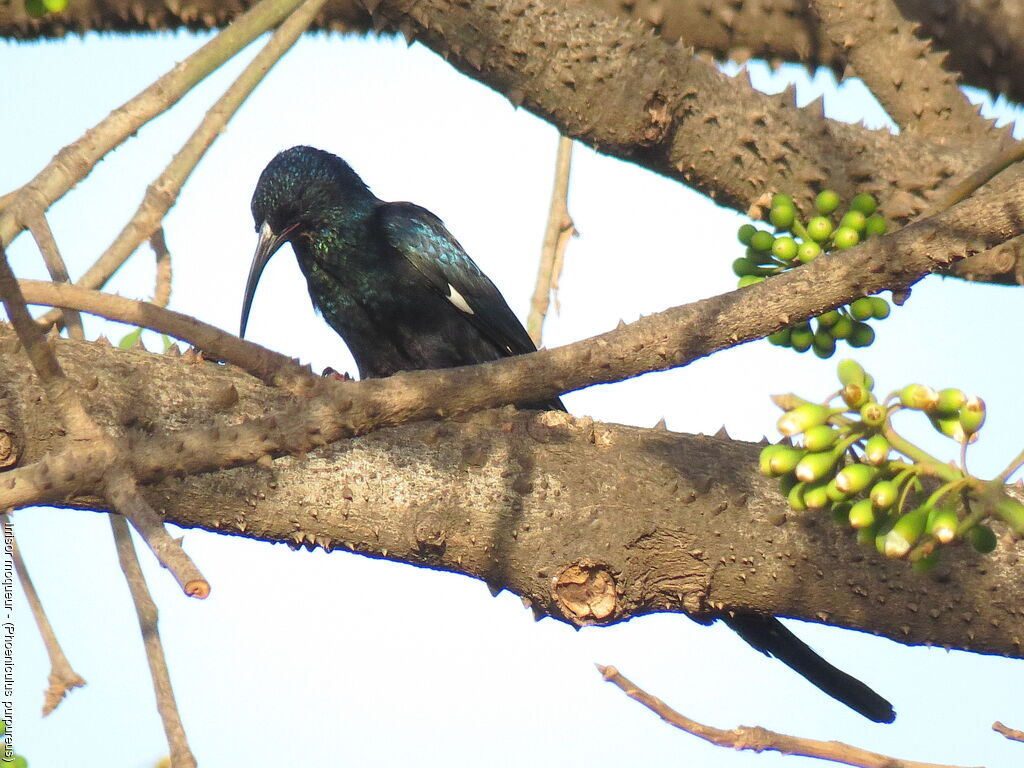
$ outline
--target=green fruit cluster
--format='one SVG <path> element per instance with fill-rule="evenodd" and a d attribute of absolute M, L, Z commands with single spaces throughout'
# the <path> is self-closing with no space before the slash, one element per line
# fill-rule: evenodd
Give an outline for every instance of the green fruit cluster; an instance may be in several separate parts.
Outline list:
<path fill-rule="evenodd" d="M 738 231 L 739 241 L 747 247 L 746 254 L 733 262 L 732 268 L 740 288 L 762 281 L 766 278 L 813 261 L 821 253 L 853 247 L 866 238 L 885 234 L 887 227 L 886 219 L 877 212 L 877 201 L 869 193 L 854 196 L 847 211 L 837 218 L 841 200 L 835 192 L 826 189 L 815 199 L 815 215 L 804 224 L 791 197 L 783 194 L 773 195 L 769 217 L 776 233 L 758 229 L 752 224 L 743 224 Z M 835 353 L 837 341 L 844 341 L 852 347 L 866 347 L 874 341 L 875 333 L 867 321 L 885 319 L 890 313 L 890 303 L 878 296 L 862 298 L 806 321 L 785 328 L 767 337 L 773 345 L 791 347 L 800 353 L 811 349 L 824 360 Z"/>
<path fill-rule="evenodd" d="M 763 448 L 759 461 L 761 473 L 779 479 L 780 487 L 794 511 L 828 510 L 837 521 L 854 529 L 859 540 L 889 557 L 909 559 L 917 570 L 930 570 L 938 561 L 938 547 L 965 538 L 978 552 L 992 552 L 997 540 L 986 520 L 1003 519 L 1017 535 L 1024 535 L 1024 504 L 1004 495 L 992 504 L 994 481 L 987 483 L 969 475 L 964 468 L 942 463 L 907 441 L 893 430 L 889 417 L 901 408 L 923 411 L 939 431 L 965 445 L 976 437 L 986 415 L 983 400 L 952 389 L 938 391 L 922 385 L 911 384 L 880 402 L 873 393 L 874 381 L 855 360 L 842 360 L 837 367 L 841 389 L 826 403 L 810 402 L 791 394 L 775 398 L 784 411 L 777 424 L 787 441 Z M 937 477 L 941 485 L 926 484 L 922 479 Z"/>

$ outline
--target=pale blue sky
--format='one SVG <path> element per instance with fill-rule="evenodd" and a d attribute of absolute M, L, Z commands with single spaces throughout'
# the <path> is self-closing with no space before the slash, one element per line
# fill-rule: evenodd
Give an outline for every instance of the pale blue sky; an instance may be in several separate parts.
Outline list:
<path fill-rule="evenodd" d="M 838 739 L 910 759 L 1008 768 L 1021 763 L 1021 750 L 988 730 L 997 718 L 1019 727 L 1023 663 L 903 646 L 866 635 L 794 622 L 795 630 L 837 665 L 865 680 L 893 702 L 899 714 L 895 726 L 870 725 L 775 661 L 761 657 L 723 627 L 703 628 L 678 615 L 651 616 L 611 628 L 576 631 L 549 619 L 536 624 L 514 595 L 491 597 L 483 583 L 343 553 L 307 553 L 238 538 L 186 531 L 184 544 L 214 585 L 209 601 L 188 601 L 143 551 L 185 725 L 202 766 L 492 765 L 811 766 L 807 759 L 731 753 L 677 732 L 600 680 L 592 663 L 611 664 L 697 720 L 724 727 L 750 723 L 824 739 Z M 172 307 L 236 333 L 244 283 L 255 242 L 248 200 L 261 169 L 278 150 L 304 142 L 344 156 L 381 198 L 414 200 L 439 215 L 521 315 L 525 317 L 550 193 L 557 132 L 414 44 L 318 36 L 301 41 L 250 99 L 191 179 L 165 225 L 175 271 Z M 134 617 L 104 518 L 85 512 L 28 509 L 14 516 L 19 540 L 70 660 L 89 681 L 45 721 L 38 716 L 48 665 L 29 613 L 18 603 L 16 744 L 34 766 L 148 766 L 166 750 Z M 608 330 L 618 322 L 732 289 L 738 216 L 665 179 L 577 146 L 569 203 L 581 236 L 569 245 L 559 315 L 548 322 L 545 341 L 550 347 Z M 972 468 L 993 475 L 1020 449 L 1019 340 L 1024 329 L 1019 291 L 932 278 L 917 286 L 909 304 L 879 326 L 876 345 L 856 355 L 887 390 L 914 380 L 981 394 L 990 406 L 990 423 L 972 452 Z M 0 47 L 5 120 L 0 121 L 0 193 L 27 180 L 61 147 L 201 44 L 196 37 L 180 35 L 132 39 L 102 38 Z M 816 398 L 834 389 L 834 364 L 758 342 L 678 370 L 573 394 L 565 399 L 573 413 L 649 427 L 664 416 L 672 430 L 712 433 L 724 424 L 736 438 L 773 436 L 777 411 L 767 395 L 792 390 Z M 52 210 L 51 223 L 73 275 L 79 275 L 120 229 L 146 188 L 239 67 L 233 64 L 120 149 Z M 319 367 L 352 368 L 343 344 L 314 313 L 290 250 L 284 248 L 265 271 L 250 318 L 248 337 Z M 775 91 L 795 78 L 801 104 L 825 92 L 828 114 L 881 126 L 884 118 L 855 82 L 836 90 L 831 76 L 753 68 L 757 86 Z M 145 247 L 109 286 L 124 295 L 147 299 L 153 287 L 152 257 Z M 26 236 L 9 249 L 20 276 L 43 276 L 41 261 Z M 127 330 L 91 319 L 86 330 L 118 338 Z"/>

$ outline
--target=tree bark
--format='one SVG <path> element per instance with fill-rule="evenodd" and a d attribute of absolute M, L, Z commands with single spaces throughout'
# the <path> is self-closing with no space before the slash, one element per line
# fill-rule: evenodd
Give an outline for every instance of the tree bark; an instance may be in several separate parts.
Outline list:
<path fill-rule="evenodd" d="M 927 577 L 912 574 L 905 563 L 888 560 L 857 545 L 849 532 L 821 515 L 792 513 L 772 482 L 757 474 L 757 446 L 721 437 L 696 436 L 599 423 L 558 413 L 535 414 L 507 408 L 442 422 L 419 422 L 336 443 L 305 455 L 191 477 L 166 479 L 145 489 L 146 499 L 172 523 L 300 547 L 338 549 L 465 574 L 520 595 L 535 611 L 577 625 L 613 623 L 655 611 L 681 611 L 705 622 L 724 610 L 751 611 L 793 617 L 872 632 L 908 644 L 932 644 L 1024 658 L 1024 579 L 1019 563 L 1024 544 L 1003 536 L 994 555 L 980 556 L 960 548 L 946 555 L 940 570 Z M 247 419 L 284 409 L 293 398 L 226 365 L 60 339 L 53 343 L 71 379 L 89 384 L 85 403 L 97 421 L 131 438 L 203 425 L 229 429 Z M 7 469 L 28 464 L 66 445 L 57 411 L 45 396 L 22 354 L 0 356 L 0 443 L 11 446 L 0 463 Z M 60 504 L 85 509 L 102 508 L 96 498 L 71 497 Z M 11 329 L 0 325 L 0 348 L 11 350 Z"/>

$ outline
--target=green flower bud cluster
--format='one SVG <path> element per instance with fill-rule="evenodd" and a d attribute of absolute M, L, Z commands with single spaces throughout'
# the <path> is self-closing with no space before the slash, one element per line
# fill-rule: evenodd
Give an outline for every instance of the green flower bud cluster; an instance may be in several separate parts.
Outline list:
<path fill-rule="evenodd" d="M 890 415 L 905 408 L 925 413 L 937 430 L 961 443 L 961 452 L 975 438 L 985 419 L 985 402 L 954 389 L 939 390 L 912 383 L 880 402 L 873 393 L 874 381 L 855 360 L 842 360 L 838 366 L 839 390 L 825 403 L 812 403 L 790 393 L 774 398 L 784 412 L 776 425 L 787 441 L 763 448 L 759 460 L 761 473 L 779 479 L 780 487 L 794 511 L 828 510 L 835 520 L 855 530 L 858 539 L 886 556 L 911 560 L 916 570 L 927 571 L 937 564 L 940 546 L 966 539 L 979 553 L 992 552 L 998 541 L 988 522 L 1001 519 L 1017 536 L 1024 536 L 1024 504 L 1006 495 L 1000 481 L 984 481 L 970 475 L 963 466 L 957 467 L 934 458 L 898 434 L 892 427 Z"/>
<path fill-rule="evenodd" d="M 815 199 L 815 215 L 804 224 L 791 197 L 783 194 L 773 195 L 769 217 L 776 233 L 758 229 L 752 224 L 743 224 L 738 231 L 739 241 L 747 247 L 746 255 L 733 261 L 732 269 L 741 288 L 810 262 L 822 253 L 852 247 L 868 237 L 885 234 L 888 222 L 877 211 L 877 202 L 870 194 L 858 194 L 852 200 L 848 210 L 839 217 L 840 198 L 834 191 L 824 190 Z M 880 297 L 865 297 L 806 321 L 785 328 L 767 337 L 773 345 L 791 347 L 800 353 L 811 349 L 824 360 L 835 353 L 837 341 L 844 341 L 852 347 L 866 347 L 874 341 L 875 333 L 867 321 L 885 319 L 890 313 L 889 303 Z"/>
<path fill-rule="evenodd" d="M 25 0 L 24 5 L 26 13 L 30 16 L 36 18 L 40 18 L 48 14 L 54 14 L 61 13 L 67 8 L 68 0 Z"/>

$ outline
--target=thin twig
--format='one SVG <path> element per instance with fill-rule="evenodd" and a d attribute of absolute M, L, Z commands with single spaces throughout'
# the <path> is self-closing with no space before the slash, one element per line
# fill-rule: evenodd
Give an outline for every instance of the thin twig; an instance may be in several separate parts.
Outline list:
<path fill-rule="evenodd" d="M 999 482 L 1004 483 L 1007 481 L 1010 476 L 1024 465 L 1024 451 L 1021 451 L 995 479 Z"/>
<path fill-rule="evenodd" d="M 996 721 L 991 728 L 1011 740 L 1024 742 L 1024 731 L 1022 731 L 1010 728 L 999 721 Z"/>
<path fill-rule="evenodd" d="M 156 258 L 156 285 L 152 302 L 155 306 L 166 308 L 169 302 L 171 292 L 172 272 L 171 256 L 167 247 L 163 227 L 159 226 L 150 237 L 149 241 Z"/>
<path fill-rule="evenodd" d="M 319 0 L 311 6 L 303 6 L 288 18 L 212 107 L 207 111 L 198 127 L 157 178 L 148 187 L 142 202 L 132 217 L 112 243 L 89 269 L 74 283 L 81 287 L 96 289 L 102 287 L 142 243 L 156 232 L 168 210 L 174 205 L 181 188 L 203 156 L 247 98 L 275 64 L 293 45 L 319 11 L 323 3 Z M 60 312 L 55 310 L 39 318 L 46 327 L 60 320 Z"/>
<path fill-rule="evenodd" d="M 50 714 L 73 688 L 85 686 L 86 681 L 74 671 L 66 657 L 46 614 L 29 574 L 16 540 L 11 519 L 7 513 L 1 513 L 0 517 L 4 538 L 9 546 L 14 567 L 42 638 L 50 660 L 51 668 L 48 678 L 49 686 L 44 695 L 43 716 Z"/>
<path fill-rule="evenodd" d="M 10 268 L 4 249 L 0 245 L 0 294 L 10 320 L 49 398 L 59 409 L 68 431 L 76 441 L 90 444 L 107 457 L 103 486 L 104 495 L 117 510 L 128 516 L 164 567 L 168 568 L 188 595 L 203 598 L 209 593 L 209 586 L 192 561 L 172 539 L 155 512 L 141 495 L 126 468 L 130 462 L 123 447 L 95 423 L 86 410 L 75 387 L 65 375 L 52 349 L 29 315 L 19 284 Z"/>
<path fill-rule="evenodd" d="M 176 768 L 195 768 L 197 762 L 190 749 L 177 707 L 158 629 L 158 611 L 146 585 L 128 527 L 123 516 L 112 513 L 109 517 L 115 541 L 119 562 L 132 596 L 151 674 L 159 713 L 161 717 L 169 747 L 172 765 Z"/>
<path fill-rule="evenodd" d="M 39 250 L 52 280 L 58 283 L 70 283 L 70 277 L 63 259 L 44 213 L 40 212 L 32 212 L 28 217 L 27 224 Z M 66 318 L 70 338 L 82 340 L 85 338 L 80 314 L 76 311 L 69 311 Z"/>
<path fill-rule="evenodd" d="M 936 214 L 949 208 L 970 196 L 974 192 L 1008 167 L 1024 158 L 1024 141 L 1017 142 L 999 151 L 994 158 L 951 187 L 938 201 L 921 214 L 920 218 L 925 218 Z"/>
<path fill-rule="evenodd" d="M 285 386 L 288 381 L 304 376 L 306 372 L 292 359 L 271 351 L 186 315 L 162 308 L 150 303 L 68 285 L 29 280 L 19 280 L 21 289 L 27 303 L 73 308 L 112 320 L 153 330 L 190 343 L 213 358 L 233 364 L 265 382 Z"/>
<path fill-rule="evenodd" d="M 570 237 L 578 235 L 567 207 L 568 186 L 571 166 L 572 140 L 564 136 L 559 136 L 555 177 L 549 213 L 535 287 L 527 322 L 528 333 L 538 347 L 541 343 L 543 324 L 549 308 L 550 297 L 554 292 L 557 302 L 557 287 L 564 259 L 564 252 Z"/>
<path fill-rule="evenodd" d="M 15 199 L 0 214 L 0 244 L 8 245 L 23 228 L 26 217 L 31 210 L 46 210 L 85 177 L 109 152 L 138 131 L 145 123 L 166 111 L 195 86 L 260 35 L 277 24 L 297 7 L 302 0 L 263 0 L 240 16 L 205 45 L 126 103 L 112 112 L 77 140 L 59 151 L 48 165 L 29 182 L 18 190 Z"/>
<path fill-rule="evenodd" d="M 688 718 L 670 707 L 661 700 L 649 694 L 621 675 L 615 667 L 596 665 L 605 680 L 614 684 L 629 696 L 649 709 L 671 725 L 716 745 L 740 750 L 765 751 L 776 751 L 782 754 L 812 757 L 862 768 L 956 768 L 951 766 L 899 759 L 869 751 L 840 742 L 809 739 L 782 734 L 758 727 L 741 726 L 727 731 L 708 726 Z"/>

